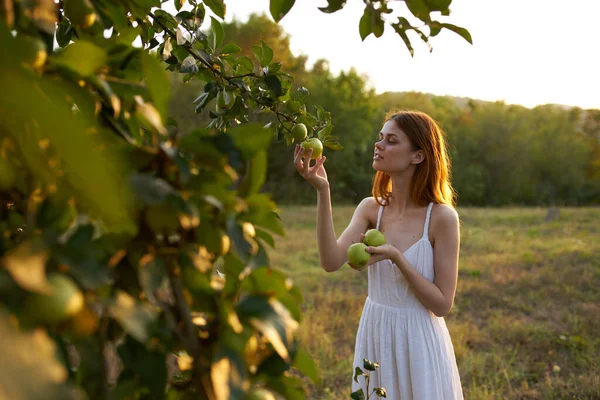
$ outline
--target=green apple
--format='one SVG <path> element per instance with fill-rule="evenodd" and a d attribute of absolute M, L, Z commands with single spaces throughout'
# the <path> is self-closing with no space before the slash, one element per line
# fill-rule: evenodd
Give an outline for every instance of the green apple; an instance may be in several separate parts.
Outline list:
<path fill-rule="evenodd" d="M 292 138 L 296 141 L 301 142 L 305 140 L 307 136 L 307 130 L 306 125 L 302 123 L 298 123 L 293 126 L 291 130 L 291 134 Z"/>
<path fill-rule="evenodd" d="M 304 141 L 301 145 L 304 149 L 303 155 L 305 158 L 308 154 L 308 150 L 312 148 L 313 152 L 311 157 L 312 161 L 321 157 L 323 152 L 323 144 L 318 138 L 314 137 Z"/>
<path fill-rule="evenodd" d="M 72 279 L 65 275 L 56 273 L 48 276 L 49 292 L 45 294 L 37 293 L 31 294 L 25 301 L 24 307 L 25 313 L 30 320 L 45 323 L 56 323 L 68 319 L 81 311 L 84 306 L 84 296 Z"/>
<path fill-rule="evenodd" d="M 263 388 L 255 388 L 257 389 L 252 389 L 246 396 L 243 400 L 274 400 L 276 399 L 274 395 L 269 391 Z"/>
<path fill-rule="evenodd" d="M 353 268 L 362 268 L 366 266 L 370 260 L 371 254 L 366 251 L 367 244 L 362 243 L 354 243 L 348 247 L 347 253 L 347 257 L 349 262 Z"/>
<path fill-rule="evenodd" d="M 365 234 L 363 239 L 363 243 L 369 246 L 375 247 L 380 246 L 385 244 L 386 242 L 385 235 L 384 237 L 383 233 L 376 229 L 369 229 Z"/>

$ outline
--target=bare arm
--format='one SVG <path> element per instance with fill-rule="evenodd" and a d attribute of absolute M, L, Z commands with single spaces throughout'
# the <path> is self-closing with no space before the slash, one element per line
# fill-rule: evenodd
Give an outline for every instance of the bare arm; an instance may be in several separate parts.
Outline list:
<path fill-rule="evenodd" d="M 370 198 L 363 200 L 356 209 L 349 225 L 337 240 L 333 222 L 330 188 L 324 166 L 325 157 L 319 158 L 311 168 L 306 159 L 310 159 L 312 149 L 303 161 L 301 150 L 297 145 L 294 157 L 294 161 L 296 168 L 303 177 L 317 189 L 317 238 L 321 267 L 328 272 L 333 272 L 339 270 L 347 260 L 346 253 L 349 245 L 360 240 L 360 234 L 366 231 L 369 224 L 367 213 L 367 209 L 369 205 Z"/>

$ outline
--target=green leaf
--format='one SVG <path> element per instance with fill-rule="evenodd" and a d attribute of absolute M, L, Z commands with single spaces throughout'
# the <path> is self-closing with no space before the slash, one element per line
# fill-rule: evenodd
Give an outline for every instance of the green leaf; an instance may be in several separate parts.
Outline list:
<path fill-rule="evenodd" d="M 407 20 L 402 17 L 400 17 L 400 23 L 392 25 L 395 30 L 403 40 L 411 55 L 411 57 L 414 56 L 414 50 L 412 47 L 410 40 L 407 35 L 406 32 L 407 26 L 411 26 L 409 25 Z M 406 20 L 406 24 L 402 22 Z"/>
<path fill-rule="evenodd" d="M 186 3 L 186 0 L 174 0 L 174 4 L 177 11 L 181 10 L 182 6 Z"/>
<path fill-rule="evenodd" d="M 157 294 L 166 282 L 167 281 L 166 266 L 164 260 L 149 254 L 140 259 L 138 270 L 138 279 L 147 299 L 153 304 L 158 305 L 158 298 L 161 298 Z"/>
<path fill-rule="evenodd" d="M 167 111 L 171 90 L 171 86 L 168 74 L 167 72 L 156 58 L 151 56 L 146 51 L 141 51 L 142 65 L 142 72 L 153 102 L 162 117 L 166 119 L 167 115 Z"/>
<path fill-rule="evenodd" d="M 147 204 L 161 204 L 166 200 L 168 196 L 174 194 L 174 189 L 169 183 L 164 180 L 148 174 L 137 174 L 131 176 L 130 181 L 136 195 Z"/>
<path fill-rule="evenodd" d="M 385 388 L 374 388 L 374 391 L 377 396 L 387 398 L 387 390 L 386 392 Z"/>
<path fill-rule="evenodd" d="M 244 320 L 264 335 L 282 359 L 288 363 L 290 362 L 290 349 L 293 342 L 294 333 L 298 326 L 298 322 L 293 319 L 288 309 L 284 306 L 277 299 L 259 295 L 248 295 L 241 300 L 236 307 L 236 311 L 240 318 Z"/>
<path fill-rule="evenodd" d="M 261 46 L 255 45 L 253 46 L 251 46 L 251 50 L 253 53 L 255 57 L 261 66 L 262 66 L 263 52 L 263 50 Z"/>
<path fill-rule="evenodd" d="M 57 352 L 56 345 L 44 330 L 38 330 L 34 333 L 21 333 L 9 319 L 8 315 L 0 310 L 0 364 L 0 386 L 3 398 L 8 399 L 49 400 L 72 399 L 82 398 L 80 392 L 65 384 L 68 374 L 65 368 L 56 358 Z M 35 377 L 35 384 L 31 384 L 32 375 Z"/>
<path fill-rule="evenodd" d="M 239 352 L 225 345 L 221 341 L 221 345 L 217 349 L 214 357 L 212 361 L 211 372 L 211 378 L 215 392 L 215 396 L 216 400 L 239 399 L 243 399 L 246 391 L 244 387 L 250 385 L 246 364 Z"/>
<path fill-rule="evenodd" d="M 332 13 L 336 12 L 340 10 L 345 6 L 346 2 L 346 0 L 327 0 L 328 2 L 328 6 L 326 7 L 319 7 L 319 10 L 325 13 Z"/>
<path fill-rule="evenodd" d="M 241 56 L 236 59 L 238 66 L 236 70 L 236 75 L 243 75 L 245 74 L 252 73 L 254 69 L 254 65 L 251 59 L 246 56 Z"/>
<path fill-rule="evenodd" d="M 452 2 L 452 0 L 423 0 L 426 4 L 430 11 L 438 11 L 443 12 L 449 9 L 449 7 Z"/>
<path fill-rule="evenodd" d="M 319 371 L 317 366 L 312 357 L 303 349 L 299 349 L 296 354 L 293 365 L 296 368 L 304 375 L 311 379 L 313 383 L 317 386 L 321 386 L 321 379 Z"/>
<path fill-rule="evenodd" d="M 301 379 L 299 377 L 289 376 L 281 376 L 274 379 L 270 379 L 266 384 L 267 388 L 271 389 L 283 396 L 286 400 L 306 400 L 306 396 L 304 390 L 304 386 Z"/>
<path fill-rule="evenodd" d="M 379 366 L 379 364 L 375 362 L 373 362 L 365 358 L 363 360 L 363 368 L 364 368 L 369 371 L 375 371 Z"/>
<path fill-rule="evenodd" d="M 258 123 L 248 123 L 239 125 L 228 130 L 228 134 L 232 137 L 236 145 L 240 150 L 245 159 L 249 160 L 258 152 L 267 148 L 271 141 L 273 135 L 271 130 Z"/>
<path fill-rule="evenodd" d="M 357 391 L 352 393 L 351 395 L 351 399 L 354 400 L 365 400 L 365 396 L 362 388 Z"/>
<path fill-rule="evenodd" d="M 278 22 L 290 11 L 294 4 L 296 0 L 270 0 L 270 11 L 271 15 L 276 22 Z"/>
<path fill-rule="evenodd" d="M 63 18 L 63 20 L 57 24 L 56 35 L 56 39 L 59 46 L 63 48 L 67 46 L 70 42 L 72 36 L 73 30 L 71 25 L 67 18 Z"/>
<path fill-rule="evenodd" d="M 275 97 L 279 97 L 281 95 L 282 89 L 282 84 L 278 77 L 274 75 L 269 75 L 264 78 L 265 82 L 269 88 L 273 93 Z"/>
<path fill-rule="evenodd" d="M 107 59 L 105 50 L 88 41 L 80 40 L 71 44 L 58 53 L 51 59 L 53 64 L 69 69 L 79 75 L 84 77 L 92 75 L 99 69 L 105 65 Z"/>
<path fill-rule="evenodd" d="M 373 22 L 372 23 L 373 31 L 374 35 L 378 38 L 382 36 L 384 32 L 385 25 L 383 20 L 378 12 L 374 11 L 371 13 Z"/>
<path fill-rule="evenodd" d="M 240 47 L 234 44 L 226 44 L 221 50 L 221 54 L 233 54 L 241 52 L 242 50 Z"/>
<path fill-rule="evenodd" d="M 146 304 L 137 302 L 132 296 L 123 291 L 119 290 L 109 308 L 111 316 L 119 322 L 125 331 L 137 340 L 143 343 L 147 342 L 150 337 L 150 327 L 157 317 L 157 313 Z"/>
<path fill-rule="evenodd" d="M 239 190 L 240 196 L 244 197 L 258 192 L 263 185 L 266 179 L 267 167 L 268 161 L 267 152 L 264 150 L 259 150 L 248 163 L 248 167 L 243 181 L 242 182 Z"/>
<path fill-rule="evenodd" d="M 273 50 L 261 39 L 262 48 L 262 52 L 261 67 L 265 67 L 269 65 L 271 62 L 273 58 Z"/>
<path fill-rule="evenodd" d="M 82 286 L 88 289 L 96 289 L 106 284 L 111 283 L 110 272 L 105 261 L 105 252 L 95 243 L 93 243 L 93 237 L 95 230 L 94 226 L 89 224 L 76 224 L 68 232 L 72 232 L 64 249 L 60 249 L 57 253 L 57 257 L 60 262 L 68 266 L 70 274 L 80 282 Z"/>
<path fill-rule="evenodd" d="M 370 6 L 367 6 L 359 22 L 359 33 L 362 40 L 364 41 L 367 36 L 372 33 L 373 30 L 371 14 L 371 10 Z"/>
<path fill-rule="evenodd" d="M 366 375 L 362 370 L 361 368 L 357 366 L 355 369 L 354 378 L 353 376 L 354 381 L 358 383 L 359 382 L 358 379 L 359 376 L 366 376 Z"/>
<path fill-rule="evenodd" d="M 441 23 L 441 26 L 454 32 L 458 34 L 471 44 L 473 44 L 471 35 L 467 29 L 451 24 L 447 23 Z"/>
<path fill-rule="evenodd" d="M 425 1 L 426 0 L 404 0 L 407 6 L 413 15 L 422 20 L 426 22 L 431 21 L 429 16 L 430 10 Z"/>
<path fill-rule="evenodd" d="M 178 26 L 179 25 L 175 17 L 165 10 L 159 9 L 154 12 L 155 17 L 159 19 L 159 20 L 171 30 L 175 30 Z"/>
<path fill-rule="evenodd" d="M 2 259 L 2 264 L 8 271 L 17 284 L 26 290 L 45 293 L 49 287 L 46 278 L 46 262 L 49 257 L 48 251 L 41 240 L 29 240 L 21 243 L 15 248 L 6 253 Z"/>
<path fill-rule="evenodd" d="M 213 17 L 211 17 L 211 30 L 213 34 L 213 48 L 215 51 L 221 46 L 223 39 L 224 35 L 224 31 L 222 26 L 220 22 L 216 19 Z"/>
<path fill-rule="evenodd" d="M 214 13 L 222 19 L 226 18 L 225 17 L 226 11 L 226 5 L 224 1 L 222 0 L 203 0 L 204 4 L 210 8 Z"/>
<path fill-rule="evenodd" d="M 432 21 L 429 25 L 430 29 L 430 36 L 433 37 L 440 33 L 442 27 L 440 23 L 436 21 Z"/>
<path fill-rule="evenodd" d="M 245 264 L 235 255 L 230 252 L 224 256 L 224 265 L 223 267 L 224 273 L 227 277 L 223 291 L 224 294 L 229 294 L 234 293 L 237 288 L 238 278 L 245 267 Z"/>
<path fill-rule="evenodd" d="M 119 346 L 117 350 L 119 357 L 123 364 L 123 369 L 121 376 L 133 376 L 140 381 L 141 385 L 147 389 L 150 393 L 149 398 L 162 398 L 167 384 L 167 366 L 165 354 L 159 351 L 149 348 L 143 344 L 138 342 L 130 337 L 127 337 Z"/>
<path fill-rule="evenodd" d="M 343 146 L 339 143 L 336 141 L 327 141 L 323 142 L 323 145 L 328 148 L 335 151 L 339 151 L 343 150 Z"/>
<path fill-rule="evenodd" d="M 198 67 L 196 59 L 192 56 L 191 55 L 187 57 L 181 62 L 180 72 L 185 73 L 195 73 L 199 71 L 199 67 Z"/>

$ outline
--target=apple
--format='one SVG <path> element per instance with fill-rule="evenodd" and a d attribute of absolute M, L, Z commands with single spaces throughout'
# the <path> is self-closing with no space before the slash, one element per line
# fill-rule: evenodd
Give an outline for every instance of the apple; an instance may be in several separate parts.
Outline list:
<path fill-rule="evenodd" d="M 313 152 L 311 157 L 312 161 L 321 157 L 323 152 L 323 144 L 318 138 L 314 137 L 304 141 L 301 145 L 304 149 L 303 155 L 305 158 L 308 154 L 308 150 L 312 148 Z"/>
<path fill-rule="evenodd" d="M 292 138 L 296 141 L 301 142 L 305 140 L 307 136 L 307 129 L 306 125 L 302 123 L 298 123 L 293 126 L 291 130 L 291 134 Z"/>
<path fill-rule="evenodd" d="M 354 243 L 348 247 L 347 254 L 348 260 L 352 267 L 356 269 L 365 267 L 368 263 L 370 259 L 371 254 L 366 251 L 367 246 L 363 243 Z"/>
<path fill-rule="evenodd" d="M 379 246 L 384 245 L 386 242 L 385 235 L 384 237 L 383 233 L 376 229 L 369 229 L 365 234 L 363 239 L 363 243 L 368 246 L 376 247 Z"/>
<path fill-rule="evenodd" d="M 56 323 L 68 319 L 81 311 L 84 306 L 84 296 L 72 279 L 65 275 L 56 273 L 48 276 L 49 292 L 44 294 L 40 293 L 33 293 L 26 299 L 24 307 L 25 313 L 31 320 L 46 323 Z"/>

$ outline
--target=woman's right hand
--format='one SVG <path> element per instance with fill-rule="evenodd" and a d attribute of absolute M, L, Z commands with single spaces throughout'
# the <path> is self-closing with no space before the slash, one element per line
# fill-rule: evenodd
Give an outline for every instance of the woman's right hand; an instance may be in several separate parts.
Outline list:
<path fill-rule="evenodd" d="M 315 164 L 311 168 L 310 163 L 313 149 L 309 149 L 305 157 L 303 157 L 304 149 L 300 145 L 296 145 L 294 156 L 294 165 L 302 177 L 318 190 L 327 189 L 329 185 L 325 169 L 323 165 L 327 157 L 323 156 L 316 160 Z"/>

